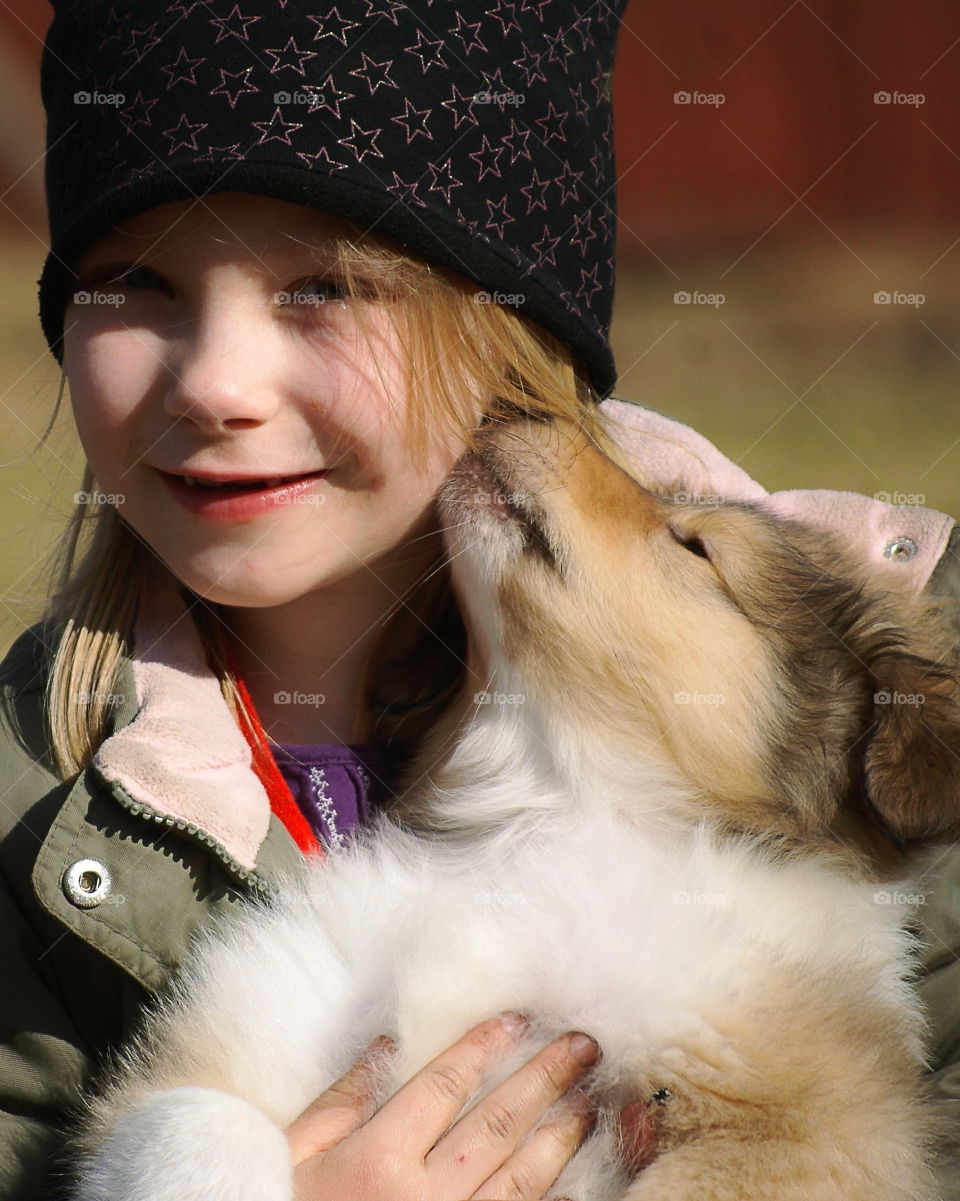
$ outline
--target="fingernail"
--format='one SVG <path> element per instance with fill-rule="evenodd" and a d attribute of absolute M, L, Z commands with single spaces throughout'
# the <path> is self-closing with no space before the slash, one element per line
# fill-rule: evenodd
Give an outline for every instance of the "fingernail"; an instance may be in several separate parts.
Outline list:
<path fill-rule="evenodd" d="M 505 1031 L 512 1036 L 519 1037 L 526 1033 L 529 1027 L 529 1018 L 522 1014 L 514 1012 L 510 1012 L 500 1016 L 500 1024 Z"/>
<path fill-rule="evenodd" d="M 363 1054 L 366 1057 L 382 1052 L 392 1053 L 396 1051 L 396 1044 L 388 1035 L 380 1035 L 369 1044 Z"/>
<path fill-rule="evenodd" d="M 573 1057 L 582 1064 L 587 1065 L 594 1063 L 599 1058 L 599 1048 L 597 1042 L 585 1034 L 577 1032 L 570 1035 L 569 1040 L 569 1049 Z"/>

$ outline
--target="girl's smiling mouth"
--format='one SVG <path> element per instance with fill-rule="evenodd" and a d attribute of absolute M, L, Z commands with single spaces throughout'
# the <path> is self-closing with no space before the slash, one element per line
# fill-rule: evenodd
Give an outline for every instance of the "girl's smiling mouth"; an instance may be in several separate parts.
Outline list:
<path fill-rule="evenodd" d="M 302 504 L 320 504 L 324 498 L 315 486 L 330 473 L 330 469 L 284 476 L 257 477 L 178 474 L 156 469 L 173 497 L 188 510 L 209 520 L 231 522 L 251 521 L 279 506 Z"/>

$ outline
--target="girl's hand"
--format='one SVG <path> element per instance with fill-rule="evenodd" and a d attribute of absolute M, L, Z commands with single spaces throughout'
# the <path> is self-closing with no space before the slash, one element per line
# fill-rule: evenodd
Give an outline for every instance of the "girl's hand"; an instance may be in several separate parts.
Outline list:
<path fill-rule="evenodd" d="M 583 1094 L 571 1092 L 566 1113 L 524 1140 L 549 1107 L 570 1088 L 597 1056 L 596 1044 L 584 1035 L 570 1034 L 555 1040 L 489 1093 L 451 1127 L 459 1110 L 492 1065 L 523 1034 L 522 1020 L 510 1017 L 483 1022 L 424 1068 L 365 1122 L 371 1096 L 370 1064 L 366 1056 L 305 1111 L 286 1131 L 294 1163 L 296 1201 L 465 1201 L 538 1201 L 557 1177 L 592 1125 L 592 1114 Z"/>

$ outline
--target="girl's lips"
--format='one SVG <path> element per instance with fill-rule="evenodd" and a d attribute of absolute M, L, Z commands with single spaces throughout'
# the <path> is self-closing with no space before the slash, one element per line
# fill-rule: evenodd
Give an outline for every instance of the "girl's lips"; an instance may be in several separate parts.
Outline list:
<path fill-rule="evenodd" d="M 230 522 L 249 521 L 282 507 L 321 502 L 323 496 L 315 492 L 317 483 L 330 473 L 326 469 L 288 480 L 271 487 L 233 487 L 226 485 L 216 488 L 207 488 L 188 485 L 182 476 L 159 472 L 164 483 L 174 498 L 190 511 L 208 520 Z"/>

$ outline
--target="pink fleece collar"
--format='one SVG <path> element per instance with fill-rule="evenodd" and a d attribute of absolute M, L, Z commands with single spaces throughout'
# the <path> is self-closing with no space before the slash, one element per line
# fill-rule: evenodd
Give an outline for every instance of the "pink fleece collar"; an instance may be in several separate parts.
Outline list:
<path fill-rule="evenodd" d="M 270 824 L 269 797 L 252 767 L 250 749 L 221 694 L 218 682 L 206 664 L 204 648 L 178 590 L 168 583 L 147 590 L 136 625 L 133 670 L 140 710 L 135 719 L 104 742 L 93 761 L 104 777 L 120 785 L 130 797 L 165 818 L 190 825 L 216 840 L 232 859 L 251 870 Z M 942 554 L 954 521 L 946 515 L 922 508 L 890 505 L 858 494 L 823 490 L 768 493 L 696 431 L 653 411 L 612 398 L 600 407 L 618 443 L 638 461 L 640 474 L 654 487 L 681 487 L 689 496 L 758 501 L 782 516 L 799 518 L 832 530 L 848 540 L 854 551 L 892 583 L 916 592 L 922 590 Z M 911 557 L 890 557 L 884 552 L 893 541 L 905 538 L 917 548 Z"/>
<path fill-rule="evenodd" d="M 131 798 L 166 818 L 182 821 L 214 838 L 239 865 L 252 870 L 269 826 L 271 812 L 268 796 L 252 767 L 250 749 L 221 692 L 219 682 L 207 666 L 202 642 L 177 588 L 169 584 L 146 590 L 134 633 L 133 671 L 140 711 L 132 722 L 104 741 L 92 762 L 105 778 L 120 785 Z"/>

